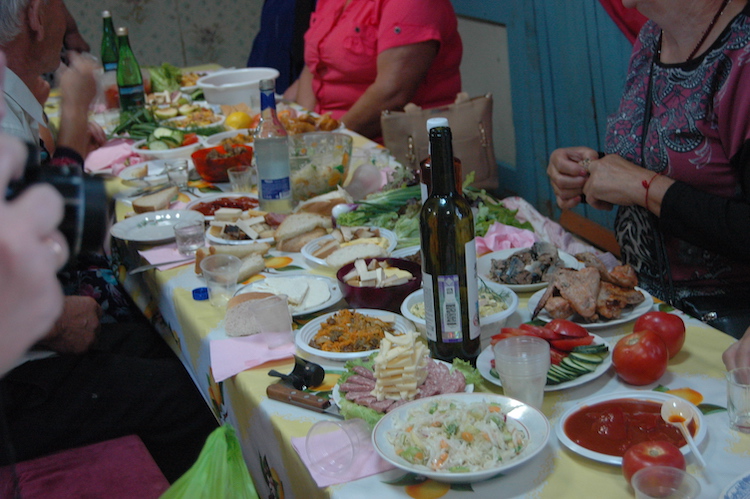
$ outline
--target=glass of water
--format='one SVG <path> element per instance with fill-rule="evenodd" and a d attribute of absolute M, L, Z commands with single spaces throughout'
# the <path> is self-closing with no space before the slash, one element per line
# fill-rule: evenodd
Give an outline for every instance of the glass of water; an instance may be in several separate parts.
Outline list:
<path fill-rule="evenodd" d="M 175 224 L 174 229 L 175 237 L 179 253 L 188 256 L 195 254 L 197 250 L 205 245 L 205 228 L 203 220 L 197 220 L 193 221 L 183 221 Z"/>
<path fill-rule="evenodd" d="M 170 182 L 182 190 L 187 188 L 189 172 L 188 171 L 188 164 L 186 159 L 179 159 L 171 161 L 167 165 L 167 175 Z"/>

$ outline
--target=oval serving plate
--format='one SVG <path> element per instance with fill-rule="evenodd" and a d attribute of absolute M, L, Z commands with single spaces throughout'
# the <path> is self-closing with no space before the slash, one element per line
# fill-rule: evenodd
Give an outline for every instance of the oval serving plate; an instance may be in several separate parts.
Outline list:
<path fill-rule="evenodd" d="M 612 364 L 611 345 L 610 351 L 607 357 L 597 367 L 594 371 L 576 378 L 572 380 L 554 385 L 547 385 L 544 390 L 545 392 L 556 391 L 574 387 L 584 384 L 597 378 L 607 372 Z M 492 375 L 491 370 L 492 367 L 491 362 L 494 358 L 494 354 L 491 345 L 482 351 L 477 359 L 477 369 L 485 380 L 498 386 L 502 386 L 500 379 Z M 594 338 L 594 344 L 605 344 L 609 345 L 603 338 L 592 334 Z"/>
<path fill-rule="evenodd" d="M 596 322 L 586 322 L 579 316 L 575 314 L 567 319 L 583 326 L 588 330 L 605 328 L 633 321 L 642 315 L 652 310 L 654 301 L 652 296 L 646 291 L 639 287 L 635 287 L 644 295 L 645 300 L 636 306 L 629 309 L 625 309 L 619 318 L 605 321 L 600 320 Z M 533 294 L 528 301 L 528 311 L 532 314 L 540 300 L 546 289 L 542 289 Z M 545 322 L 549 322 L 553 319 L 546 310 L 542 310 L 536 318 Z"/>
<path fill-rule="evenodd" d="M 267 285 L 268 281 L 281 278 L 286 279 L 314 281 L 327 287 L 329 294 L 328 299 L 310 306 L 296 307 L 290 304 L 290 313 L 295 317 L 317 312 L 325 309 L 335 304 L 342 299 L 343 295 L 338 282 L 335 280 L 324 276 L 302 275 L 285 275 L 282 277 L 268 276 L 264 279 L 249 284 L 239 289 L 234 295 L 257 291 L 266 292 L 271 292 Z"/>
<path fill-rule="evenodd" d="M 334 236 L 328 235 L 314 239 L 301 248 L 301 252 L 305 259 L 317 265 L 327 267 L 327 264 L 325 260 L 314 256 L 313 253 L 319 249 L 323 243 L 332 239 Z M 382 237 L 387 238 L 389 245 L 387 250 L 388 256 L 392 256 L 391 253 L 397 245 L 397 237 L 395 233 L 387 229 L 378 228 Z"/>
<path fill-rule="evenodd" d="M 339 361 L 343 362 L 352 359 L 366 357 L 378 350 L 377 349 L 358 352 L 327 352 L 310 346 L 310 342 L 318 332 L 322 323 L 339 311 L 322 315 L 312 320 L 303 326 L 295 335 L 295 342 L 298 348 L 307 353 L 331 360 Z M 413 325 L 403 317 L 397 314 L 383 310 L 371 309 L 352 309 L 364 315 L 380 318 L 384 316 L 395 318 L 395 326 L 396 332 L 403 334 L 408 331 L 414 331 Z"/>
<path fill-rule="evenodd" d="M 186 205 L 185 209 L 195 211 L 194 208 L 201 203 L 210 203 L 221 198 L 233 198 L 246 197 L 251 198 L 257 201 L 259 197 L 255 194 L 251 193 L 225 192 L 221 192 L 201 197 L 190 202 Z M 209 216 L 205 216 L 205 219 L 209 221 L 214 219 L 213 215 Z M 254 209 L 259 209 L 257 205 Z"/>
<path fill-rule="evenodd" d="M 437 481 L 453 483 L 470 483 L 488 479 L 512 469 L 530 460 L 543 450 L 549 440 L 550 424 L 546 417 L 538 410 L 517 400 L 498 395 L 486 393 L 462 393 L 441 395 L 413 401 L 403 405 L 387 413 L 376 425 L 373 431 L 372 441 L 375 449 L 382 458 L 399 468 Z M 508 418 L 508 423 L 521 431 L 526 435 L 528 443 L 525 449 L 512 459 L 487 469 L 473 472 L 435 472 L 426 467 L 412 464 L 397 455 L 393 446 L 388 440 L 388 433 L 393 430 L 395 423 L 406 417 L 409 411 L 421 404 L 430 404 L 439 399 L 454 400 L 466 404 L 475 402 L 498 403 Z"/>
<path fill-rule="evenodd" d="M 557 436 L 561 443 L 577 454 L 596 461 L 614 465 L 622 465 L 622 457 L 600 453 L 581 446 L 569 438 L 565 432 L 564 427 L 566 422 L 571 415 L 584 407 L 603 402 L 621 399 L 632 399 L 662 403 L 679 397 L 667 393 L 644 390 L 625 390 L 591 397 L 578 402 L 560 417 L 555 428 Z M 697 431 L 694 437 L 695 443 L 699 446 L 708 433 L 701 411 L 691 403 L 692 412 L 697 425 Z M 687 444 L 679 448 L 684 455 L 691 451 Z"/>
<path fill-rule="evenodd" d="M 529 248 L 512 248 L 508 249 L 500 250 L 483 255 L 477 259 L 477 270 L 479 277 L 490 280 L 489 275 L 493 259 L 498 260 L 503 260 L 508 259 L 511 255 Z M 513 284 L 501 283 L 516 292 L 527 292 L 536 291 L 547 287 L 548 283 L 544 281 L 539 283 L 527 284 Z M 578 269 L 583 268 L 584 264 L 580 262 L 573 256 L 558 249 L 558 254 L 560 258 L 567 267 Z"/>
<path fill-rule="evenodd" d="M 174 231 L 173 226 L 180 221 L 204 220 L 204 216 L 197 211 L 185 210 L 163 210 L 139 214 L 121 221 L 112 226 L 110 232 L 113 237 L 124 240 L 145 243 L 161 243 L 174 240 Z"/>

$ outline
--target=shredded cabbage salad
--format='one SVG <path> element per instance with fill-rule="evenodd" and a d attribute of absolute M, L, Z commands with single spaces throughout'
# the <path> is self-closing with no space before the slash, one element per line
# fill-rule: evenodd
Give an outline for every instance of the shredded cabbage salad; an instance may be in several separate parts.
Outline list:
<path fill-rule="evenodd" d="M 408 411 L 405 417 L 395 419 L 392 428 L 385 437 L 393 445 L 397 455 L 414 465 L 424 466 L 433 471 L 453 473 L 475 472 L 499 466 L 519 455 L 528 444 L 528 435 L 516 425 L 508 424 L 507 418 L 499 404 L 483 402 L 464 403 L 448 398 L 434 401 L 427 400 Z"/>

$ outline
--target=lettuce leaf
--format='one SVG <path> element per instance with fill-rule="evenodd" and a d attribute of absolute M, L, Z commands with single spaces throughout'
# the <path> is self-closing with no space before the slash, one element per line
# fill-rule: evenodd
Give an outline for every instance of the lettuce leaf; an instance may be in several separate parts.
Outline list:
<path fill-rule="evenodd" d="M 483 378 L 479 372 L 476 368 L 472 367 L 470 363 L 461 359 L 454 359 L 452 363 L 453 368 L 461 372 L 464 376 L 466 380 L 466 384 L 472 384 L 476 387 L 483 382 Z"/>
<path fill-rule="evenodd" d="M 181 79 L 182 73 L 180 69 L 168 63 L 165 63 L 158 67 L 151 67 L 149 70 L 151 76 L 152 92 L 174 91 L 179 90 L 181 86 Z"/>

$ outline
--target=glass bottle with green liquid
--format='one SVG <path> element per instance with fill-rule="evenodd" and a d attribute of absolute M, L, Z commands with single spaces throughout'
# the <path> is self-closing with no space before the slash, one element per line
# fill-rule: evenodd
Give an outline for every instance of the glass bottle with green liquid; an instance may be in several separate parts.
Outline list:
<path fill-rule="evenodd" d="M 131 111 L 145 106 L 145 96 L 143 80 L 140 67 L 130 46 L 128 35 L 128 30 L 125 26 L 117 29 L 119 59 L 117 69 L 117 81 L 119 93 L 120 107 L 122 111 Z"/>

